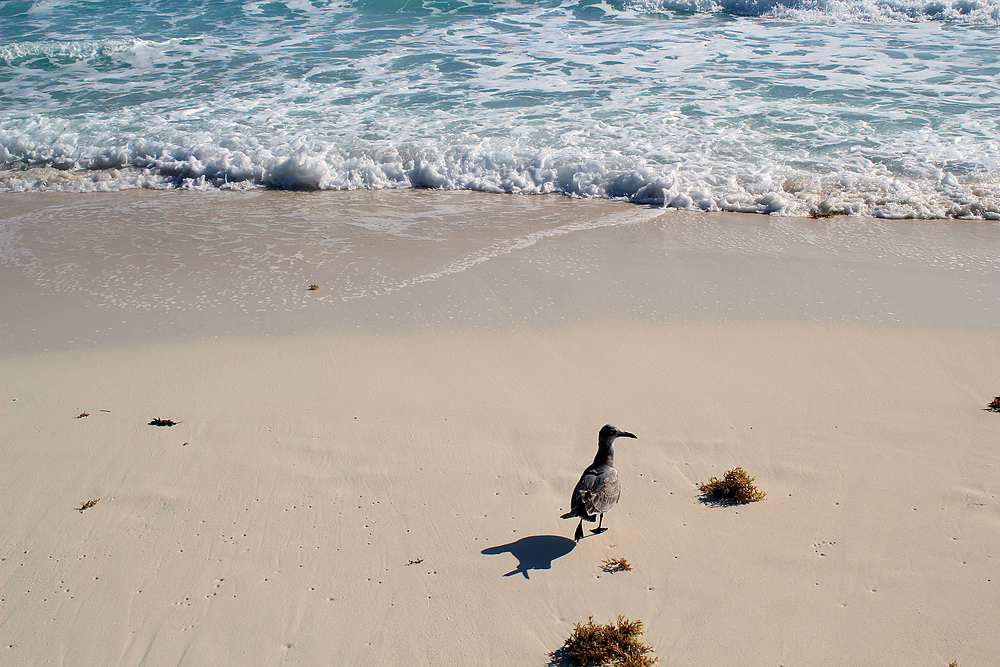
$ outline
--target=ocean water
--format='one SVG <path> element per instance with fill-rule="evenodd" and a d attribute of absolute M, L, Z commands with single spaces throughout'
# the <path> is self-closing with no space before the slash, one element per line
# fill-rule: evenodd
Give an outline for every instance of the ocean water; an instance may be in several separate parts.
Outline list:
<path fill-rule="evenodd" d="M 835 213 L 855 216 L 1000 219 L 1000 0 L 626 0 L 622 2 L 539 0 L 295 0 L 239 1 L 8 0 L 0 4 L 0 192 L 191 188 L 379 189 L 422 188 L 621 199 L 664 207 L 793 215 Z"/>

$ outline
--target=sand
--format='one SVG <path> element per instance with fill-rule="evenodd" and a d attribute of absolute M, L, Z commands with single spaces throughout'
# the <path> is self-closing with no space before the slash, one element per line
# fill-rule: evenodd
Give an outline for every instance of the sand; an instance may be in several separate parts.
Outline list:
<path fill-rule="evenodd" d="M 371 193 L 134 193 L 0 195 L 0 446 L 0 604 L 5 665 L 317 665 L 545 665 L 579 622 L 642 619 L 646 640 L 664 665 L 989 665 L 1000 655 L 1000 415 L 984 408 L 1000 390 L 1000 226 L 988 222 L 813 220 L 665 212 L 618 203 L 407 191 Z M 638 435 L 616 446 L 623 498 L 604 519 L 609 531 L 572 543 L 575 522 L 559 519 L 607 421 Z M 696 486 L 738 464 L 753 475 L 766 500 L 739 507 L 709 502 Z M 603 573 L 602 560 L 625 557 L 631 572 Z M 180 422 L 170 427 L 148 425 L 155 416 Z"/>

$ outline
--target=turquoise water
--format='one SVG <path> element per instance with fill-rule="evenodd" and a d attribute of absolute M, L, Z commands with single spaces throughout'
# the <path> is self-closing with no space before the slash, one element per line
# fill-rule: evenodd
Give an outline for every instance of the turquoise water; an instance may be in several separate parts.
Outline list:
<path fill-rule="evenodd" d="M 399 0 L 228 2 L 9 1 L 0 4 L 0 191 L 150 188 L 250 188 L 331 189 L 417 187 L 614 198 L 677 208 L 797 215 L 831 211 L 859 216 L 1000 219 L 1000 0 L 874 1 L 793 0 L 660 2 Z"/>

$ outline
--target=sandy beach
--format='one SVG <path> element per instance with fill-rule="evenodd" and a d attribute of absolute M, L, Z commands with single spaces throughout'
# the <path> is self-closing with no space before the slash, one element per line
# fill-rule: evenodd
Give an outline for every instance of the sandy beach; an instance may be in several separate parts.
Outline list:
<path fill-rule="evenodd" d="M 2 661 L 9 665 L 546 665 L 578 622 L 639 619 L 661 665 L 782 665 L 987 666 L 1000 654 L 1000 417 L 985 407 L 1000 390 L 1000 226 L 997 222 L 787 218 L 667 211 L 608 201 L 416 191 L 290 193 L 253 191 L 0 195 L 0 551 Z M 603 520 L 609 531 L 572 542 L 576 522 L 559 519 L 607 421 L 639 436 L 616 445 L 622 500 Z M 767 499 L 741 507 L 707 502 L 697 485 L 738 465 L 753 475 Z M 604 573 L 601 561 L 623 556 L 633 571 Z"/>

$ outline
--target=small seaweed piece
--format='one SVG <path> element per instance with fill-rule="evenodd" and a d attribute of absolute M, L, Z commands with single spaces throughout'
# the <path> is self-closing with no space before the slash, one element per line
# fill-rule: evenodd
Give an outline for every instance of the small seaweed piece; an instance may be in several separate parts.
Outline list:
<path fill-rule="evenodd" d="M 810 212 L 811 217 L 815 219 L 834 217 L 837 213 L 830 211 L 820 211 L 815 209 Z"/>
<path fill-rule="evenodd" d="M 642 633 L 642 620 L 630 621 L 620 615 L 616 624 L 594 625 L 591 615 L 586 624 L 576 623 L 572 634 L 557 653 L 564 655 L 570 664 L 579 666 L 610 665 L 617 667 L 650 667 L 657 662 L 659 658 L 647 656 L 653 650 L 650 645 L 644 644 L 637 639 Z"/>
<path fill-rule="evenodd" d="M 757 489 L 753 483 L 755 478 L 750 476 L 741 467 L 737 467 L 726 472 L 721 480 L 713 476 L 705 483 L 699 485 L 700 490 L 707 495 L 714 496 L 736 504 L 744 504 L 765 499 L 766 493 Z"/>
<path fill-rule="evenodd" d="M 310 290 L 308 291 L 315 291 L 319 290 L 319 285 L 317 284 L 311 284 L 308 289 Z"/>
<path fill-rule="evenodd" d="M 77 418 L 79 419 L 83 418 L 91 416 L 90 415 L 90 414 L 86 412 L 83 412 L 79 414 Z"/>
<path fill-rule="evenodd" d="M 602 570 L 610 573 L 622 571 L 631 571 L 632 567 L 625 558 L 611 558 L 602 561 Z"/>
<path fill-rule="evenodd" d="M 987 405 L 987 409 L 991 411 L 1000 413 L 1000 396 L 995 396 Z"/>
<path fill-rule="evenodd" d="M 98 497 L 81 503 L 81 507 L 77 510 L 82 513 L 86 510 L 96 505 L 102 498 Z"/>
<path fill-rule="evenodd" d="M 415 564 L 418 564 L 422 563 L 424 559 L 421 557 L 422 558 L 414 559 L 410 559 L 408 563 L 407 562 L 407 566 Z"/>
<path fill-rule="evenodd" d="M 149 422 L 149 425 L 160 426 L 173 426 L 182 422 L 176 422 L 172 420 L 168 419 L 163 419 L 158 417 Z"/>

